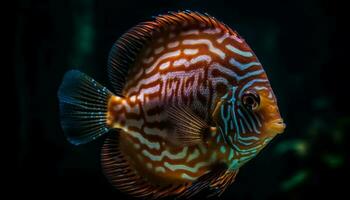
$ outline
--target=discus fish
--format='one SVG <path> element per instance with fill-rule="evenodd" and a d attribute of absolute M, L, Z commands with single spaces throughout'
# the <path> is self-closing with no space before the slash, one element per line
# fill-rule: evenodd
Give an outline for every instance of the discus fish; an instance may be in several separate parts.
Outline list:
<path fill-rule="evenodd" d="M 276 98 L 261 63 L 243 38 L 225 24 L 208 15 L 190 11 L 180 11 L 157 16 L 153 20 L 141 23 L 130 29 L 116 41 L 110 52 L 108 60 L 108 73 L 113 88 L 112 92 L 83 73 L 76 70 L 67 71 L 58 92 L 62 128 L 68 139 L 72 144 L 78 145 L 87 143 L 105 135 L 106 139 L 102 149 L 101 161 L 103 170 L 110 183 L 120 190 L 133 196 L 153 199 L 171 196 L 189 198 L 204 190 L 210 195 L 221 195 L 228 186 L 233 183 L 240 167 L 257 155 L 276 135 L 284 131 L 285 126 L 279 112 Z"/>

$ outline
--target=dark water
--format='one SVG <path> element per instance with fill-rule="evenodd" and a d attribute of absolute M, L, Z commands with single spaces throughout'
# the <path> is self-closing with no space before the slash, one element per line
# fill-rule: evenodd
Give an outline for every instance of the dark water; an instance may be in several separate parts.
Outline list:
<path fill-rule="evenodd" d="M 11 174 L 8 185 L 13 186 L 14 194 L 20 193 L 35 197 L 46 197 L 45 191 L 51 196 L 84 197 L 97 194 L 102 199 L 109 197 L 124 199 L 129 198 L 110 186 L 101 173 L 99 155 L 103 139 L 78 147 L 70 145 L 63 136 L 59 123 L 56 93 L 64 72 L 69 69 L 76 68 L 92 76 L 102 84 L 110 86 L 107 79 L 106 62 L 111 45 L 121 34 L 139 22 L 148 19 L 152 16 L 171 10 L 187 9 L 209 13 L 238 31 L 253 49 L 263 64 L 278 99 L 281 113 L 287 124 L 286 132 L 279 136 L 258 156 L 241 169 L 236 182 L 223 194 L 221 199 L 285 199 L 290 200 L 332 196 L 337 197 L 341 179 L 344 175 L 346 159 L 346 130 L 350 123 L 348 100 L 343 96 L 346 86 L 336 82 L 346 76 L 341 69 L 336 69 L 339 58 L 344 58 L 343 51 L 337 45 L 335 6 L 331 1 L 302 0 L 290 1 L 173 1 L 99 1 L 95 0 L 57 1 L 22 0 L 15 2 L 10 6 L 14 9 L 11 28 L 15 33 L 9 38 L 13 48 L 12 63 L 9 79 L 14 88 L 9 95 L 12 101 L 8 106 L 12 108 L 12 127 L 10 151 L 15 154 L 10 162 L 15 164 L 15 173 Z"/>

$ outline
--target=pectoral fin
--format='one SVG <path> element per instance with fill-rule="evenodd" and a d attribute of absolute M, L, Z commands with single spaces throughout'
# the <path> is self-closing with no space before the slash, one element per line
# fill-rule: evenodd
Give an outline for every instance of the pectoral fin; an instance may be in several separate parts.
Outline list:
<path fill-rule="evenodd" d="M 193 145 L 205 142 L 205 140 L 210 130 L 210 126 L 200 117 L 193 112 L 190 108 L 186 107 L 172 106 L 168 108 L 168 115 L 171 121 L 174 126 L 174 137 L 177 142 L 184 145 Z"/>

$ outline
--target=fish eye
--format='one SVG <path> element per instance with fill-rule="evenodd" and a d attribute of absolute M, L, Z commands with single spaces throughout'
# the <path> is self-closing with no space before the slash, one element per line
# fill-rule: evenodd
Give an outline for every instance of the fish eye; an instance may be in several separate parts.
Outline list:
<path fill-rule="evenodd" d="M 255 91 L 249 90 L 247 91 L 243 94 L 242 99 L 243 105 L 247 108 L 252 110 L 256 110 L 259 107 L 260 103 L 260 98 L 258 94 Z"/>

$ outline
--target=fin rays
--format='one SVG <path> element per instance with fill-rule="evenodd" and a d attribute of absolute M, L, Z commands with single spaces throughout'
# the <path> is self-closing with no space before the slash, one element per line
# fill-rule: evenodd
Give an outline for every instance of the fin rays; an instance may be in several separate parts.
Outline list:
<path fill-rule="evenodd" d="M 61 125 L 69 141 L 74 144 L 77 145 L 89 142 L 102 135 L 108 132 L 109 128 L 106 123 L 107 103 L 112 93 L 110 92 L 104 87 L 88 76 L 76 70 L 71 70 L 66 73 L 58 92 L 58 96 L 60 105 Z"/>
<path fill-rule="evenodd" d="M 101 154 L 102 166 L 104 173 L 111 183 L 114 186 L 120 190 L 129 194 L 135 197 L 139 197 L 153 199 L 157 199 L 171 195 L 175 195 L 181 192 L 186 188 L 186 184 L 174 185 L 170 185 L 163 187 L 158 186 L 154 185 L 147 181 L 141 176 L 136 173 L 134 169 L 130 166 L 119 147 L 119 133 L 115 133 L 107 138 L 103 146 Z"/>
<path fill-rule="evenodd" d="M 218 28 L 230 34 L 238 37 L 238 34 L 226 25 L 207 14 L 202 14 L 197 12 L 188 11 L 168 12 L 168 14 L 155 16 L 152 21 L 143 22 L 132 28 L 121 36 L 113 45 L 110 51 L 108 59 L 108 72 L 111 83 L 114 89 L 115 94 L 121 95 L 130 69 L 142 49 L 158 35 L 166 31 L 168 31 L 173 27 L 180 29 L 186 28 L 186 26 L 194 28 L 196 27 L 201 28 Z"/>
<path fill-rule="evenodd" d="M 172 106 L 168 108 L 168 113 L 169 117 L 175 125 L 175 139 L 177 139 L 181 144 L 188 145 L 192 145 L 196 144 L 203 143 L 207 133 L 208 133 L 209 127 L 206 122 L 201 119 L 201 118 L 194 114 L 190 108 L 184 107 L 183 107 Z"/>

